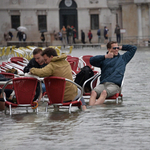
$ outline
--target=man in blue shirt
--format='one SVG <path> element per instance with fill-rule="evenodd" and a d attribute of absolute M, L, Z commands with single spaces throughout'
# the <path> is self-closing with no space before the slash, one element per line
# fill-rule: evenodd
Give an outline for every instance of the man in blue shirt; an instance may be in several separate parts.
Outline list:
<path fill-rule="evenodd" d="M 123 79 L 125 70 L 127 63 L 131 60 L 135 53 L 137 48 L 134 46 L 128 45 L 118 46 L 118 43 L 113 41 L 112 41 L 108 43 L 107 46 L 108 51 L 106 55 L 98 55 L 90 58 L 90 62 L 93 66 L 101 68 L 101 73 L 100 84 L 94 88 L 94 89 L 91 93 L 90 102 L 89 100 L 89 105 L 96 105 L 103 104 L 106 98 L 112 96 L 118 92 L 120 91 L 121 84 Z M 122 55 L 121 55 L 117 52 L 120 50 L 127 51 Z M 97 102 L 96 100 L 97 98 Z"/>

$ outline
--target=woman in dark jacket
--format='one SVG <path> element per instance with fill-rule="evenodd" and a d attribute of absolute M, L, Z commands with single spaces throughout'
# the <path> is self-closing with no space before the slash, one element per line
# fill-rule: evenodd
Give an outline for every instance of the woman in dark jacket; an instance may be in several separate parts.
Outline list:
<path fill-rule="evenodd" d="M 83 30 L 81 30 L 81 40 L 84 45 L 85 43 L 85 32 L 84 34 Z"/>
<path fill-rule="evenodd" d="M 45 42 L 43 41 L 45 41 L 45 37 L 43 31 L 41 34 L 40 40 L 41 38 L 41 41 Z"/>
<path fill-rule="evenodd" d="M 91 40 L 93 36 L 91 32 L 91 31 L 90 29 L 88 33 L 89 43 L 91 43 Z"/>

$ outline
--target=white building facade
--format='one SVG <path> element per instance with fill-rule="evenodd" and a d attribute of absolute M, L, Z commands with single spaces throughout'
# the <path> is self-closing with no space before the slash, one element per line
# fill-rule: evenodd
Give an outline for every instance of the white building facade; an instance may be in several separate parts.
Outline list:
<path fill-rule="evenodd" d="M 89 30 L 91 30 L 93 34 L 93 42 L 97 42 L 97 31 L 99 27 L 101 30 L 101 35 L 103 39 L 103 30 L 105 25 L 109 30 L 109 36 L 111 40 L 115 40 L 114 30 L 117 23 L 125 32 L 123 35 L 124 39 L 149 38 L 150 34 L 150 0 L 0 0 L 0 17 L 1 18 L 0 25 L 0 43 L 2 43 L 4 39 L 4 32 L 8 32 L 10 28 L 15 28 L 15 29 L 19 26 L 25 26 L 27 29 L 27 41 L 40 41 L 40 30 L 46 30 L 47 37 L 47 41 L 50 41 L 50 33 L 53 33 L 54 30 L 58 32 L 62 27 L 63 25 L 68 26 L 66 25 L 74 26 L 77 31 L 77 36 L 80 41 L 81 38 L 80 31 L 83 30 L 86 36 L 87 41 L 87 35 Z M 13 34 L 14 35 L 12 40 L 14 41 L 18 40 L 16 37 L 17 31 L 14 31 Z"/>

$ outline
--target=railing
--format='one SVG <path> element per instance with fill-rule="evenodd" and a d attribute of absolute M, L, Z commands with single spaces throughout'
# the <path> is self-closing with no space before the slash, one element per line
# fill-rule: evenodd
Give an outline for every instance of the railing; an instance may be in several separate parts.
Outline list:
<path fill-rule="evenodd" d="M 143 37 L 135 36 L 122 36 L 121 39 L 121 44 L 128 44 L 135 45 L 139 47 L 146 47 L 150 46 L 150 36 L 141 36 Z M 111 37 L 110 40 L 112 41 L 116 41 L 116 37 Z"/>

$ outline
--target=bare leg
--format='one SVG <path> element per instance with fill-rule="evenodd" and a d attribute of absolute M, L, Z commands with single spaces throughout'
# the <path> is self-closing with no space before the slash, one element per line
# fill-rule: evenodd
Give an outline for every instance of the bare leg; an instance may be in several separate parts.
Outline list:
<path fill-rule="evenodd" d="M 103 104 L 107 96 L 107 94 L 106 90 L 103 90 L 103 91 L 98 99 L 95 103 L 95 105 L 98 105 Z"/>
<path fill-rule="evenodd" d="M 40 102 L 42 97 L 42 93 L 41 93 L 38 99 L 38 102 Z"/>
<path fill-rule="evenodd" d="M 2 92 L 0 95 L 0 98 L 3 98 Z M 4 92 L 5 98 L 6 96 Z"/>
<path fill-rule="evenodd" d="M 90 106 L 95 105 L 97 94 L 94 90 L 91 92 L 90 101 L 89 99 L 89 104 Z"/>

